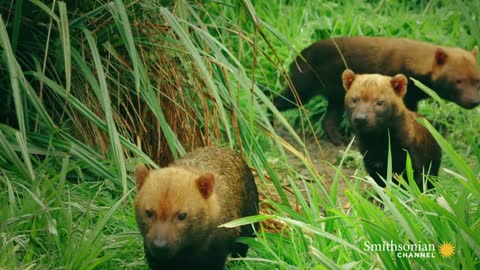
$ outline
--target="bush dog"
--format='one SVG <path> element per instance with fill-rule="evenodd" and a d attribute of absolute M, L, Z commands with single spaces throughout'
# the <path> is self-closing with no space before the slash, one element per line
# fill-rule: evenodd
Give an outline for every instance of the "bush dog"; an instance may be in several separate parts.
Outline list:
<path fill-rule="evenodd" d="M 344 92 L 338 79 L 346 68 L 352 69 L 359 73 L 377 73 L 392 76 L 402 73 L 407 77 L 414 77 L 432 89 L 442 98 L 456 103 L 464 108 L 471 109 L 480 104 L 480 97 L 478 92 L 480 85 L 480 75 L 477 65 L 478 46 L 470 52 L 459 48 L 454 48 L 401 38 L 375 37 L 339 37 L 319 41 L 304 49 L 294 62 L 290 66 L 290 78 L 300 100 L 305 103 L 312 97 L 316 95 L 324 95 L 328 101 L 328 106 L 323 124 L 327 135 L 333 143 L 339 145 L 346 142 L 339 131 L 338 126 L 344 111 Z M 279 96 L 274 98 L 274 105 L 281 111 L 296 107 L 295 96 L 288 85 Z M 416 112 L 418 102 L 428 97 L 423 91 L 412 85 L 404 100 L 407 108 Z"/>
<path fill-rule="evenodd" d="M 183 269 L 224 269 L 227 256 L 231 253 L 233 257 L 246 256 L 248 245 L 234 241 L 239 237 L 243 236 L 252 237 L 254 233 L 251 225 L 234 228 L 218 228 L 222 224 L 243 217 L 258 214 L 258 191 L 251 172 L 245 161 L 235 152 L 227 148 L 211 147 L 197 149 L 165 168 L 149 170 L 142 164 L 137 166 L 135 174 L 137 190 L 135 201 L 136 218 L 139 229 L 143 237 L 146 257 L 150 269 L 174 270 Z"/>
<path fill-rule="evenodd" d="M 415 120 L 422 116 L 407 109 L 404 103 L 403 99 L 407 92 L 407 79 L 402 73 L 393 77 L 376 74 L 368 74 L 358 75 L 348 69 L 342 73 L 342 80 L 346 93 L 344 101 L 347 116 L 357 136 L 360 150 L 364 157 L 364 164 L 368 173 L 379 185 L 384 187 L 385 183 L 380 177 L 386 178 L 387 172 L 387 162 L 389 146 L 389 136 L 392 161 L 392 172 L 399 174 L 405 170 L 406 164 L 406 155 L 408 151 L 412 161 L 415 181 L 421 190 L 423 187 L 423 172 L 428 173 L 433 176 L 437 176 L 441 160 L 441 149 L 428 130 Z M 431 183 L 427 182 L 427 189 L 433 188 Z"/>

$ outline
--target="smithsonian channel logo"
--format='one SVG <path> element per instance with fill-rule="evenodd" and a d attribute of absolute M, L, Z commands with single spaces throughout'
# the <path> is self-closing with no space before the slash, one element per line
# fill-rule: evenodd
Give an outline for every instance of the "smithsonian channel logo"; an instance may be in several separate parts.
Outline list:
<path fill-rule="evenodd" d="M 444 258 L 448 258 L 452 256 L 455 252 L 455 246 L 452 244 L 447 242 L 440 245 L 438 247 L 434 244 L 428 244 L 420 242 L 413 244 L 399 244 L 392 241 L 384 241 L 381 243 L 372 243 L 368 241 L 364 241 L 364 251 L 371 252 L 393 252 L 397 258 L 434 258 L 439 255 Z"/>

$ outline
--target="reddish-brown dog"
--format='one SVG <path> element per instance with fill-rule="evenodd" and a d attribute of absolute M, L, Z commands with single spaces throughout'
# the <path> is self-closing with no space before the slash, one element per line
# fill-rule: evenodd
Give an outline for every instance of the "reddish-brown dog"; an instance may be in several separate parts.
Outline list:
<path fill-rule="evenodd" d="M 424 172 L 437 177 L 441 160 L 441 149 L 428 130 L 418 123 L 415 118 L 424 117 L 407 109 L 402 99 L 407 92 L 407 80 L 405 76 L 400 74 L 393 77 L 376 74 L 368 74 L 358 75 L 348 69 L 342 73 L 343 85 L 346 91 L 345 100 L 345 110 L 358 139 L 360 150 L 364 157 L 364 164 L 368 173 L 380 186 L 385 186 L 385 182 L 381 178 L 386 178 L 387 172 L 387 163 L 390 140 L 390 146 L 392 161 L 392 173 L 401 174 L 406 168 L 406 155 L 408 151 L 412 161 L 416 183 L 422 190 Z M 427 188 L 433 187 L 429 181 Z"/>
<path fill-rule="evenodd" d="M 231 253 L 233 257 L 246 256 L 248 245 L 234 241 L 241 236 L 253 236 L 253 230 L 251 225 L 229 229 L 217 227 L 220 225 L 238 218 L 258 214 L 258 196 L 256 184 L 248 166 L 238 154 L 228 148 L 206 147 L 194 151 L 165 168 L 150 171 L 143 165 L 137 166 L 135 176 L 138 191 L 135 200 L 135 206 L 137 223 L 144 240 L 144 247 L 147 261 L 151 269 L 159 270 L 206 269 L 218 270 L 224 269 L 227 256 Z"/>

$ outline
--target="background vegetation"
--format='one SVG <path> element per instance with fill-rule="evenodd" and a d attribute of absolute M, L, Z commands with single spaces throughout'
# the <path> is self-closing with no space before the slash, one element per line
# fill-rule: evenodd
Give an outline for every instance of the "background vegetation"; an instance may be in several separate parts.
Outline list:
<path fill-rule="evenodd" d="M 280 114 L 269 101 L 285 84 L 288 65 L 302 49 L 318 39 L 344 35 L 399 36 L 470 49 L 479 42 L 478 1 L 254 1 L 118 1 L 1 1 L 0 41 L 0 268 L 11 269 L 145 269 L 141 239 L 137 231 L 133 213 L 133 168 L 140 160 L 154 167 L 165 164 L 196 146 L 212 144 L 226 145 L 240 151 L 256 173 L 262 194 L 262 208 L 265 230 L 260 231 L 256 240 L 245 239 L 252 245 L 248 258 L 231 264 L 229 269 L 347 269 L 358 268 L 419 269 L 474 269 L 480 266 L 480 185 L 479 108 L 467 111 L 447 102 L 428 101 L 422 103 L 420 111 L 429 118 L 439 132 L 430 127 L 442 145 L 444 156 L 436 193 L 425 194 L 409 184 L 412 175 L 405 174 L 405 190 L 390 184 L 382 190 L 366 177 L 354 149 L 339 149 L 337 158 L 320 162 L 335 170 L 335 176 L 327 176 L 310 157 L 315 152 L 321 152 L 328 143 L 322 140 L 313 147 L 304 144 L 304 139 L 324 135 L 319 124 L 325 105 L 323 98 L 316 99 L 302 109 Z M 450 241 L 455 247 L 455 254 L 449 258 L 418 259 L 397 258 L 394 253 L 364 251 L 364 242 L 380 243 L 384 240 L 402 244 L 423 242 L 438 245 Z M 348 175 L 344 169 L 352 156 L 355 171 Z M 273 110 L 276 129 L 268 122 L 267 109 Z M 307 174 L 299 174 L 300 167 Z"/>

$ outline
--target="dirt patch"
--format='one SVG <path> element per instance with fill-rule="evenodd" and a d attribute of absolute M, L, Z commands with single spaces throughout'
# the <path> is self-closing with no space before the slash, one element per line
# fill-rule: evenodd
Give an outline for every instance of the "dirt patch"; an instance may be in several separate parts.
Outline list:
<path fill-rule="evenodd" d="M 286 150 L 288 164 L 298 175 L 298 180 L 295 180 L 295 184 L 303 194 L 306 194 L 304 183 L 301 178 L 308 182 L 313 182 L 311 173 L 303 161 L 298 156 L 298 154 L 303 155 L 307 154 L 310 158 L 310 165 L 319 175 L 326 190 L 330 191 L 335 177 L 338 177 L 337 196 L 338 207 L 342 207 L 345 209 L 350 209 L 350 204 L 343 193 L 348 187 L 347 181 L 352 181 L 353 177 L 358 176 L 359 169 L 363 167 L 361 156 L 355 145 L 351 147 L 350 151 L 346 152 L 347 146 L 336 146 L 327 140 L 321 139 L 316 140 L 313 135 L 308 135 L 302 138 L 305 148 L 298 144 L 290 133 L 284 129 L 278 129 L 277 134 L 287 142 L 292 145 L 294 149 L 301 152 L 295 154 L 288 150 Z M 291 186 L 286 179 L 288 170 L 275 168 L 276 172 L 286 180 L 282 182 L 282 187 L 289 199 L 290 204 L 292 208 L 300 212 L 301 208 L 296 199 Z M 275 188 L 272 183 L 262 184 L 259 183 L 259 190 L 261 202 L 267 198 L 274 201 L 281 201 L 276 192 Z M 271 213 L 271 206 L 267 204 L 263 203 L 261 207 L 261 212 L 266 214 Z M 279 224 L 263 224 L 271 229 L 278 229 Z M 339 166 L 343 156 L 345 158 L 342 166 L 340 172 L 337 171 Z M 319 189 L 318 193 L 321 197 L 326 198 Z M 366 188 L 366 184 L 360 186 L 361 190 Z"/>

